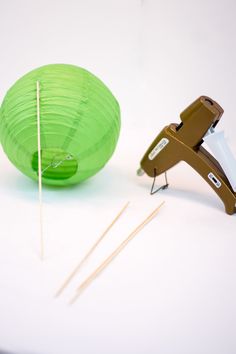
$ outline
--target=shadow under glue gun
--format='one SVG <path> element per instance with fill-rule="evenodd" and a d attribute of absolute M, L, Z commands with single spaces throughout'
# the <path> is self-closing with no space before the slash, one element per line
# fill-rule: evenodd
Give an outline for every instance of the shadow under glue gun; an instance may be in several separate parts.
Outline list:
<path fill-rule="evenodd" d="M 231 215 L 236 212 L 236 161 L 224 138 L 224 132 L 215 132 L 215 128 L 221 117 L 224 112 L 220 105 L 210 98 L 205 96 L 201 96 L 180 114 L 181 124 L 171 124 L 165 127 L 156 138 L 146 152 L 141 161 L 141 166 L 137 173 L 139 176 L 146 172 L 147 176 L 154 177 L 151 194 L 168 187 L 166 171 L 181 161 L 185 161 L 187 163 L 199 173 L 218 195 L 224 203 L 226 213 Z M 154 192 L 155 177 L 165 172 L 166 184 Z M 202 145 L 204 141 L 207 144 L 214 156 L 214 158 Z"/>

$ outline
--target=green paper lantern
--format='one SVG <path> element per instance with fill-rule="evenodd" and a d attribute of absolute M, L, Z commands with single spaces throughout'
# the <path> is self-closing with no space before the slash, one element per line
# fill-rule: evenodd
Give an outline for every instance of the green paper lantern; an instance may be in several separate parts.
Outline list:
<path fill-rule="evenodd" d="M 0 112 L 0 140 L 6 154 L 12 163 L 21 171 L 34 180 L 38 179 L 37 116 L 37 101 L 36 82 L 39 81 L 40 87 L 40 114 L 42 182 L 51 185 L 66 185 L 78 183 L 94 175 L 105 165 L 112 155 L 116 146 L 120 130 L 120 112 L 118 103 L 108 88 L 96 77 L 84 69 L 72 65 L 58 64 L 51 64 L 31 71 L 16 82 L 7 93 L 2 104 Z"/>

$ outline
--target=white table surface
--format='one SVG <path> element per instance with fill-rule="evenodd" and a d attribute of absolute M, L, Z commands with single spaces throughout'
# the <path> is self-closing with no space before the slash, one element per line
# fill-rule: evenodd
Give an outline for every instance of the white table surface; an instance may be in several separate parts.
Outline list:
<path fill-rule="evenodd" d="M 11 165 L 1 149 L 0 154 L 0 204 L 1 213 L 0 246 L 0 351 L 23 354 L 195 354 L 235 354 L 236 299 L 236 217 L 225 214 L 223 204 L 197 173 L 182 162 L 168 172 L 170 188 L 153 196 L 149 195 L 152 180 L 148 176 L 136 177 L 136 169 L 145 150 L 164 125 L 179 121 L 179 113 L 201 94 L 208 94 L 227 110 L 219 125 L 226 131 L 235 154 L 236 150 L 235 139 L 236 125 L 234 104 L 236 95 L 235 8 L 234 1 L 135 1 L 45 1 L 10 0 L 1 4 L 0 21 L 2 52 L 0 91 L 2 98 L 10 85 L 19 77 L 32 68 L 51 62 L 67 62 L 86 67 L 106 82 L 120 102 L 122 113 L 122 130 L 118 146 L 113 157 L 104 169 L 94 177 L 80 185 L 70 188 L 43 188 L 43 219 L 46 257 L 43 262 L 39 259 L 39 232 L 37 184 L 24 176 Z M 77 286 L 128 234 L 146 216 L 164 199 L 166 203 L 158 215 L 87 289 L 73 306 L 67 306 Z M 128 199 L 131 203 L 128 209 L 78 275 L 58 300 L 54 298 L 55 291 Z M 164 181 L 160 176 L 156 182 L 160 184 Z"/>

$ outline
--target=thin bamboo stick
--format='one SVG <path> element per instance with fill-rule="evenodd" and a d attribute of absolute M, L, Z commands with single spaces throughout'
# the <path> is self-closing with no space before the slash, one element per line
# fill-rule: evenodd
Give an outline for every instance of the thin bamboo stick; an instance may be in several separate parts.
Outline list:
<path fill-rule="evenodd" d="M 40 256 L 43 261 L 44 255 L 44 247 L 43 226 L 43 216 L 42 195 L 42 174 L 41 153 L 41 141 L 40 120 L 40 84 L 38 80 L 36 83 L 37 104 L 37 130 L 38 160 L 38 184 L 39 204 L 39 212 L 40 242 Z"/>
<path fill-rule="evenodd" d="M 78 287 L 76 295 L 74 296 L 70 302 L 70 304 L 73 304 L 77 299 L 80 295 L 82 291 L 86 289 L 93 280 L 108 266 L 112 261 L 125 247 L 143 228 L 143 227 L 151 221 L 156 215 L 161 207 L 163 206 L 164 202 L 162 202 L 144 221 L 137 226 L 121 244 L 105 259 L 87 279 L 86 278 L 84 282 L 80 283 L 82 284 Z"/>
<path fill-rule="evenodd" d="M 55 296 L 56 297 L 58 297 L 64 290 L 68 285 L 70 282 L 79 271 L 81 268 L 91 255 L 110 230 L 112 227 L 120 217 L 128 206 L 129 204 L 129 202 L 127 202 L 122 208 L 113 220 L 108 226 L 102 234 L 97 240 L 94 244 L 89 250 L 83 258 L 71 273 L 66 279 L 63 283 L 62 285 L 57 292 Z"/>

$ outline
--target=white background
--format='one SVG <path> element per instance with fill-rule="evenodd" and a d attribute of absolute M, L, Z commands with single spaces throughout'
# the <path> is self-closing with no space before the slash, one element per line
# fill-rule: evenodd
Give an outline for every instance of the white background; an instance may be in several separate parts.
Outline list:
<path fill-rule="evenodd" d="M 213 354 L 236 354 L 235 330 L 236 326 L 236 256 L 236 217 L 225 214 L 223 204 L 204 181 L 189 167 L 182 163 L 172 169 L 169 174 L 170 188 L 154 196 L 149 195 L 151 179 L 146 176 L 136 177 L 136 170 L 147 147 L 163 127 L 171 122 L 179 122 L 179 113 L 201 94 L 209 95 L 223 106 L 225 113 L 219 125 L 225 131 L 236 156 L 236 22 L 235 18 L 236 4 L 234 0 L 171 0 L 86 0 L 39 0 L 0 0 L 1 63 L 0 68 L 0 95 L 2 99 L 10 86 L 23 74 L 36 67 L 50 63 L 69 63 L 84 67 L 102 79 L 118 99 L 122 113 L 122 131 L 115 154 L 105 168 L 93 178 L 78 186 L 61 189 L 45 187 L 43 191 L 44 209 L 44 230 L 46 257 L 42 263 L 39 258 L 38 185 L 19 173 L 9 162 L 1 149 L 0 156 L 0 198 L 1 220 L 0 227 L 0 350 L 23 354 Z M 81 296 L 74 306 L 68 307 L 68 300 L 73 296 L 77 286 L 161 200 L 167 201 L 156 219 L 148 225 L 110 266 Z M 131 203 L 130 207 L 60 299 L 54 300 L 53 295 L 64 278 L 73 268 L 128 199 Z"/>

